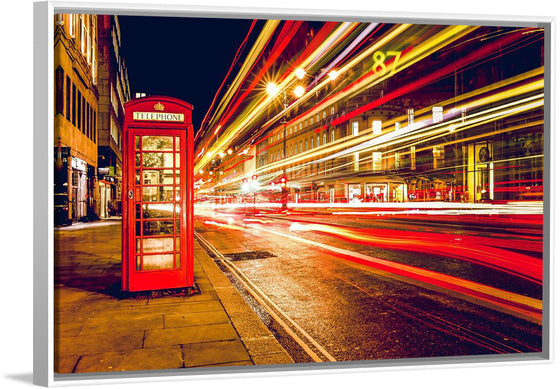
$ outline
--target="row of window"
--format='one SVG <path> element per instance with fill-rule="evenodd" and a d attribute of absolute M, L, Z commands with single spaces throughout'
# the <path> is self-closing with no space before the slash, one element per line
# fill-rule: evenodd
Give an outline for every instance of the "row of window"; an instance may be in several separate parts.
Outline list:
<path fill-rule="evenodd" d="M 56 95 L 55 99 L 56 113 L 62 115 L 93 142 L 97 142 L 97 111 L 87 101 L 85 97 L 72 81 L 67 74 L 66 77 L 63 69 L 60 65 L 56 70 Z"/>
<path fill-rule="evenodd" d="M 97 15 L 81 14 L 69 14 L 67 15 L 59 14 L 56 15 L 57 21 L 63 21 L 65 18 L 68 23 L 66 29 L 71 37 L 76 40 L 82 55 L 83 55 L 89 65 L 91 65 L 91 70 L 94 84 L 96 83 L 97 69 L 97 43 L 96 39 L 97 33 Z"/>
<path fill-rule="evenodd" d="M 309 118 L 292 127 L 287 128 L 287 135 L 291 135 L 292 133 L 296 133 L 297 131 L 307 127 L 309 125 L 313 125 L 314 121 L 314 117 L 312 114 Z M 283 136 L 283 132 L 280 132 L 268 139 L 270 144 L 278 140 L 280 140 Z M 320 119 L 321 120 L 319 112 L 315 116 L 315 123 L 319 123 Z M 322 119 L 326 119 L 327 115 L 326 110 L 323 110 L 322 115 Z M 331 108 L 331 117 L 335 112 L 335 108 L 333 105 Z"/>
<path fill-rule="evenodd" d="M 304 152 L 312 149 L 315 147 L 314 142 L 315 137 L 311 136 L 309 139 L 301 140 L 298 145 L 298 141 L 289 145 L 289 149 L 287 149 L 288 157 L 294 156 L 301 152 Z M 270 162 L 274 162 L 283 159 L 283 150 L 277 150 L 271 152 Z M 323 134 L 322 144 L 325 145 L 328 141 L 327 130 Z M 335 142 L 335 131 L 330 131 L 330 142 Z M 321 138 L 319 134 L 316 137 L 316 145 L 317 147 L 321 145 Z"/>

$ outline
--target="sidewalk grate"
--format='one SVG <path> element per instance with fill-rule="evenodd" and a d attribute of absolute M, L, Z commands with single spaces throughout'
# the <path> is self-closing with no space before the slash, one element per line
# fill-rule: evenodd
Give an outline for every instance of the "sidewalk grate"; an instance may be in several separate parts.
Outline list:
<path fill-rule="evenodd" d="M 267 258 L 274 257 L 276 256 L 267 251 L 251 251 L 249 252 L 248 252 L 224 254 L 225 257 L 232 261 L 254 260 L 258 259 L 262 259 Z"/>

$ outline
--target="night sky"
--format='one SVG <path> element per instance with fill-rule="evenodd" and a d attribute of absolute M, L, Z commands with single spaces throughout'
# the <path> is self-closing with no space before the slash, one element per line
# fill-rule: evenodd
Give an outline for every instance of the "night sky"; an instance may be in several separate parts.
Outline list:
<path fill-rule="evenodd" d="M 137 92 L 144 92 L 148 95 L 165 95 L 178 98 L 194 105 L 193 121 L 195 132 L 198 128 L 228 70 L 237 51 L 249 30 L 252 20 L 238 19 L 176 18 L 164 17 L 119 16 L 122 42 L 122 52 L 127 68 L 132 96 Z M 246 45 L 250 48 L 252 43 L 250 40 Z M 232 71 L 231 77 L 237 73 Z"/>

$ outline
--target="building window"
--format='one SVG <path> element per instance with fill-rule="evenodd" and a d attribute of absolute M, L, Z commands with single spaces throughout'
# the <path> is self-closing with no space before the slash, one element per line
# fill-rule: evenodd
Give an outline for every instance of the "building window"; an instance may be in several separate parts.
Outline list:
<path fill-rule="evenodd" d="M 303 142 L 301 141 L 300 140 L 299 147 L 300 152 L 301 152 L 305 151 L 303 149 Z"/>
<path fill-rule="evenodd" d="M 375 171 L 381 171 L 382 169 L 382 152 L 372 152 L 372 170 Z"/>
<path fill-rule="evenodd" d="M 416 168 L 416 159 L 415 150 L 415 146 L 411 146 L 410 151 L 411 164 L 410 165 L 411 170 L 415 170 Z"/>
<path fill-rule="evenodd" d="M 316 122 L 319 123 L 320 117 L 319 113 L 317 113 L 316 116 Z"/>
<path fill-rule="evenodd" d="M 314 124 L 313 123 L 313 118 L 311 115 L 310 120 L 310 125 Z"/>
<path fill-rule="evenodd" d="M 358 136 L 359 132 L 359 122 L 352 122 L 352 135 L 354 136 Z"/>
<path fill-rule="evenodd" d="M 314 140 L 312 136 L 310 139 L 310 148 L 312 149 L 314 146 Z"/>
<path fill-rule="evenodd" d="M 321 136 L 317 135 L 317 147 L 321 146 L 320 145 L 320 137 Z"/>
<path fill-rule="evenodd" d="M 303 126 L 303 123 L 300 123 L 299 126 L 300 131 L 301 130 Z"/>
<path fill-rule="evenodd" d="M 114 117 L 111 114 L 110 125 L 110 135 L 114 142 L 117 147 L 119 146 L 118 137 L 118 127 Z"/>
<path fill-rule="evenodd" d="M 75 127 L 76 125 L 76 120 L 77 100 L 76 87 L 73 83 L 72 88 L 72 102 L 73 100 L 72 109 L 72 123 Z"/>
<path fill-rule="evenodd" d="M 95 144 L 97 140 L 97 125 L 96 127 L 97 121 L 97 113 L 98 112 L 94 111 L 93 116 L 93 140 Z"/>
<path fill-rule="evenodd" d="M 335 132 L 333 129 L 331 132 L 331 142 L 334 142 L 335 140 Z"/>
<path fill-rule="evenodd" d="M 323 134 L 323 144 L 326 144 L 327 142 L 327 134 L 326 130 Z"/>
<path fill-rule="evenodd" d="M 63 114 L 64 110 L 64 72 L 61 66 L 58 66 L 55 72 L 56 82 L 56 114 Z"/>
<path fill-rule="evenodd" d="M 91 66 L 92 71 L 92 75 L 93 83 L 97 85 L 97 64 L 96 57 L 97 49 L 95 40 L 94 40 L 91 46 L 91 58 L 92 68 Z"/>
<path fill-rule="evenodd" d="M 294 155 L 298 153 L 298 147 L 296 142 L 295 146 Z"/>
<path fill-rule="evenodd" d="M 331 108 L 331 115 L 334 115 L 335 111 L 335 109 L 333 105 Z"/>
<path fill-rule="evenodd" d="M 394 154 L 394 167 L 395 169 L 399 169 L 400 167 L 400 161 L 401 163 L 400 157 L 400 153 L 397 151 L 395 151 Z"/>
<path fill-rule="evenodd" d="M 432 151 L 433 153 L 433 168 L 436 169 L 443 167 L 444 167 L 444 162 L 445 150 L 443 145 L 437 145 L 439 146 L 434 146 Z"/>
<path fill-rule="evenodd" d="M 65 98 L 66 102 L 66 116 L 67 120 L 71 121 L 71 82 L 69 76 L 66 76 L 66 94 Z"/>
<path fill-rule="evenodd" d="M 85 96 L 82 95 L 82 128 L 82 133 L 85 134 L 86 132 L 85 123 L 86 125 L 86 109 L 85 105 L 86 99 L 85 101 Z"/>
<path fill-rule="evenodd" d="M 77 94 L 77 125 L 76 123 L 77 128 L 81 130 L 81 93 L 78 89 Z"/>
<path fill-rule="evenodd" d="M 86 120 L 85 118 L 86 122 L 85 128 L 86 126 L 86 135 L 89 139 L 90 137 L 90 107 L 89 103 L 86 102 Z"/>
<path fill-rule="evenodd" d="M 326 110 L 324 110 L 323 113 L 323 119 L 327 118 L 326 117 Z"/>
<path fill-rule="evenodd" d="M 374 120 L 372 123 L 372 128 L 374 136 L 375 135 L 380 135 L 382 131 L 382 122 L 378 120 Z"/>
<path fill-rule="evenodd" d="M 308 149 L 308 141 L 306 138 L 305 143 L 305 151 L 309 150 Z"/>
<path fill-rule="evenodd" d="M 88 63 L 91 63 L 91 38 L 89 32 L 89 15 L 81 15 L 81 24 L 82 28 L 81 33 L 81 50 Z"/>

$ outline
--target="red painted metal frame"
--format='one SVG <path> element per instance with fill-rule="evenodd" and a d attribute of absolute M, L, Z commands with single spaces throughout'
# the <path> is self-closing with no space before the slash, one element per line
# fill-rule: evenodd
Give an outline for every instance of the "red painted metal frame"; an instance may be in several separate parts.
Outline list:
<path fill-rule="evenodd" d="M 150 96 L 145 98 L 137 99 L 125 103 L 125 117 L 123 131 L 123 165 L 122 200 L 122 291 L 140 291 L 179 288 L 192 286 L 194 282 L 193 219 L 193 144 L 192 105 L 183 101 L 173 98 L 164 96 Z M 180 147 L 181 163 L 180 162 L 181 224 L 180 242 L 181 264 L 179 269 L 173 269 L 142 271 L 135 271 L 135 204 L 136 192 L 132 200 L 128 198 L 128 191 L 134 189 L 135 169 L 135 152 L 134 145 L 135 135 L 179 136 L 181 134 L 182 139 Z M 154 107 L 158 102 L 164 106 L 163 113 L 182 113 L 184 117 L 184 122 L 133 120 L 133 112 L 157 112 Z"/>

